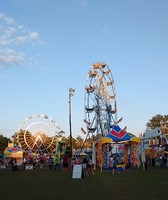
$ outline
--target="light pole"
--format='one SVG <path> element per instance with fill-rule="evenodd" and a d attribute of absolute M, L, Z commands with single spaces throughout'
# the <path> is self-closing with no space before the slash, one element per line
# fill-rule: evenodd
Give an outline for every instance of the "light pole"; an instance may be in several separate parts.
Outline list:
<path fill-rule="evenodd" d="M 69 122 L 70 136 L 70 157 L 72 161 L 72 135 L 71 120 L 71 97 L 74 96 L 75 90 L 76 89 L 70 88 L 69 89 L 69 103 L 68 101 L 69 105 Z"/>

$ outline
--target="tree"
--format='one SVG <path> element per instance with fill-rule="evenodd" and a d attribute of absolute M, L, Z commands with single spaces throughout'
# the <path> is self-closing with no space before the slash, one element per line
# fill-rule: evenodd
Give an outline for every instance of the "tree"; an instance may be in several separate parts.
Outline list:
<path fill-rule="evenodd" d="M 11 139 L 7 139 L 9 138 L 2 136 L 4 135 L 0 135 L 0 151 L 4 151 L 8 145 L 8 141 Z"/>
<path fill-rule="evenodd" d="M 11 141 L 12 141 L 14 145 L 18 145 L 17 136 L 17 134 L 23 134 L 23 131 L 18 132 L 20 133 L 15 133 L 15 134 L 11 136 Z"/>
<path fill-rule="evenodd" d="M 151 118 L 148 123 L 147 122 L 146 126 L 151 129 L 160 128 L 162 132 L 163 133 L 168 134 L 168 115 L 162 115 L 158 114 Z"/>
<path fill-rule="evenodd" d="M 79 150 L 83 145 L 83 141 L 84 141 L 82 137 L 81 136 L 77 136 L 76 141 L 76 145 Z"/>

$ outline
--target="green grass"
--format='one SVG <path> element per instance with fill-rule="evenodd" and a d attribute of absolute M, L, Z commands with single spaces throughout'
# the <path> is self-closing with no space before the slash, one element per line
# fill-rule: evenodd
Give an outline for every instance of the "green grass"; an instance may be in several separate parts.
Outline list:
<path fill-rule="evenodd" d="M 24 171 L 20 168 L 18 172 L 13 172 L 9 169 L 0 169 L 0 200 L 110 200 L 119 199 L 128 200 L 126 199 L 133 200 L 131 199 L 140 200 L 168 200 L 168 169 L 161 169 L 157 168 L 155 169 L 147 169 L 146 171 L 138 170 L 123 172 L 119 175 L 111 175 L 109 171 L 105 171 L 101 172 L 97 171 L 95 175 L 90 174 L 86 176 L 82 179 L 72 179 L 71 171 L 67 173 L 62 171 L 50 171 L 47 169 L 40 170 L 36 169 L 32 171 Z"/>

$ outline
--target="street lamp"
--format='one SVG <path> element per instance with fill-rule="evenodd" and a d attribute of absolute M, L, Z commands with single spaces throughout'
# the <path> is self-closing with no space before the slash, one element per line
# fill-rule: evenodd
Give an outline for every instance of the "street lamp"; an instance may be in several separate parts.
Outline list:
<path fill-rule="evenodd" d="M 70 157 L 72 160 L 72 135 L 71 120 L 71 97 L 74 96 L 75 90 L 76 89 L 70 88 L 69 89 L 69 103 L 68 101 L 69 105 L 69 122 L 70 136 Z"/>

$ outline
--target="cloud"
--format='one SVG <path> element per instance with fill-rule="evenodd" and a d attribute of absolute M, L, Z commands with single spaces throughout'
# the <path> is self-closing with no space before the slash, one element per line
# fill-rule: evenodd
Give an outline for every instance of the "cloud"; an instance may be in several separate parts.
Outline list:
<path fill-rule="evenodd" d="M 38 44 L 42 44 L 42 41 L 39 36 L 38 32 L 34 31 L 27 30 L 23 25 L 16 23 L 18 22 L 14 19 L 1 13 L 0 14 L 0 67 L 7 67 L 16 65 L 20 65 L 25 61 L 30 59 L 26 56 L 26 49 L 24 49 L 24 46 L 27 45 Z M 28 53 L 27 56 L 29 56 Z"/>
<path fill-rule="evenodd" d="M 5 14 L 0 13 L 0 21 L 4 21 L 4 23 L 8 24 L 6 25 L 11 25 L 15 24 L 15 20 L 12 18 L 8 16 L 3 15 Z"/>
<path fill-rule="evenodd" d="M 43 70 L 47 70 L 47 68 L 39 62 L 37 58 L 38 56 L 37 54 L 36 57 L 31 57 L 29 60 L 29 66 L 32 66 L 33 68 L 33 66 L 39 69 Z"/>
<path fill-rule="evenodd" d="M 42 43 L 39 36 L 37 32 L 30 32 L 26 35 L 20 35 L 15 38 L 15 43 L 18 44 L 32 43 L 36 44 L 34 43 Z"/>
<path fill-rule="evenodd" d="M 10 66 L 15 65 L 19 65 L 25 60 L 25 56 L 24 53 L 20 52 L 17 52 L 12 49 L 0 49 L 0 68 L 4 67 L 5 66 L 9 67 Z"/>

